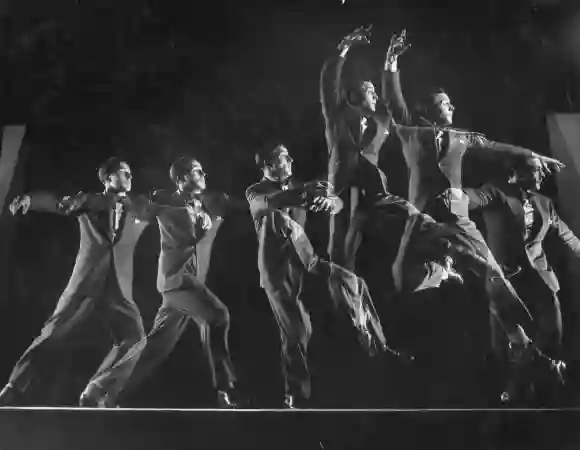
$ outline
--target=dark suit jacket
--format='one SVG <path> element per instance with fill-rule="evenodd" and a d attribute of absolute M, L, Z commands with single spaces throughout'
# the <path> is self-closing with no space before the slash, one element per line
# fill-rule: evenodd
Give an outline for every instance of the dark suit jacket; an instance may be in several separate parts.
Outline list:
<path fill-rule="evenodd" d="M 523 207 L 523 193 L 519 187 L 508 183 L 495 185 L 488 183 L 477 189 L 466 189 L 470 202 L 470 209 L 483 208 L 483 218 L 487 231 L 486 239 L 491 250 L 498 262 L 508 270 L 514 270 L 517 266 L 528 262 L 531 267 L 536 270 L 551 290 L 555 292 L 559 290 L 558 279 L 549 264 L 543 245 L 545 238 L 551 230 L 580 258 L 580 242 L 558 215 L 551 200 L 544 196 L 534 192 L 530 199 L 534 209 L 534 222 L 529 236 L 525 240 L 525 215 Z"/>
<path fill-rule="evenodd" d="M 291 179 L 286 182 L 288 189 L 282 191 L 282 184 L 265 178 L 247 188 L 246 195 L 258 237 L 258 267 L 260 274 L 261 286 L 267 289 L 277 289 L 291 274 L 300 263 L 294 250 L 293 244 L 281 232 L 282 227 L 275 218 L 280 216 L 272 213 L 281 211 L 303 228 L 306 224 L 307 214 L 306 206 L 308 201 L 305 193 L 312 184 L 296 181 Z M 334 196 L 330 197 L 341 206 L 341 200 Z M 317 195 L 325 195 L 324 191 L 316 194 L 311 193 L 310 197 Z M 300 267 L 299 274 L 304 270 Z"/>
<path fill-rule="evenodd" d="M 196 212 L 192 207 L 188 207 L 185 199 L 174 191 L 156 191 L 151 199 L 156 208 L 155 212 L 159 224 L 161 247 L 159 258 L 157 286 L 159 292 L 165 292 L 205 282 L 206 276 L 210 266 L 211 250 L 216 236 L 225 216 L 234 210 L 247 210 L 247 203 L 229 198 L 224 192 L 204 192 L 197 197 L 201 202 L 201 208 L 212 218 L 212 227 L 206 231 L 201 228 L 199 222 L 191 215 Z"/>
<path fill-rule="evenodd" d="M 346 59 L 337 55 L 327 60 L 322 68 L 320 82 L 320 99 L 326 126 L 326 136 L 329 155 L 328 175 L 337 195 L 341 193 L 343 189 L 356 181 L 354 176 L 361 153 L 377 166 L 380 149 L 388 136 L 391 123 L 390 118 L 383 104 L 378 104 L 376 113 L 366 112 L 369 117 L 366 130 L 362 133 L 361 123 L 362 111 L 350 105 L 347 101 L 347 93 L 342 82 L 342 71 Z"/>
<path fill-rule="evenodd" d="M 145 196 L 128 196 L 122 200 L 124 208 L 121 217 L 119 230 L 114 236 L 111 226 L 111 216 L 115 203 L 114 196 L 101 193 L 80 193 L 74 196 L 60 197 L 48 192 L 35 192 L 30 194 L 31 199 L 30 210 L 48 212 L 77 217 L 80 228 L 80 247 L 71 278 L 62 296 L 80 295 L 90 297 L 99 297 L 105 293 L 106 281 L 109 276 L 116 276 L 122 293 L 127 299 L 132 299 L 134 259 L 134 251 L 138 240 L 148 223 L 149 201 Z"/>
<path fill-rule="evenodd" d="M 425 119 L 412 114 L 409 110 L 403 96 L 398 72 L 387 72 L 385 76 L 385 97 L 393 117 L 394 126 L 402 144 L 404 156 L 409 170 L 409 201 L 420 210 L 430 212 L 432 202 L 441 193 L 449 188 L 462 189 L 462 167 L 463 157 L 467 149 L 487 150 L 505 157 L 523 159 L 531 157 L 533 152 L 524 148 L 488 140 L 483 135 L 453 128 L 436 126 Z M 467 214 L 467 210 L 461 212 Z"/>

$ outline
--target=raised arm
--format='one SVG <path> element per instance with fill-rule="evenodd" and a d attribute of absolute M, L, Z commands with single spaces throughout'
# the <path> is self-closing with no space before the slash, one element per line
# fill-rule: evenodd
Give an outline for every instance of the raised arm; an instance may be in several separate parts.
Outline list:
<path fill-rule="evenodd" d="M 54 213 L 62 215 L 76 215 L 81 214 L 86 211 L 90 195 L 86 193 L 80 192 L 73 196 L 66 196 L 62 197 L 47 191 L 36 191 L 31 193 L 15 197 L 9 207 L 10 212 L 14 215 L 20 210 L 24 215 L 30 210 L 34 211 Z"/>
<path fill-rule="evenodd" d="M 580 257 L 580 241 L 561 218 L 558 215 L 552 202 L 550 200 L 550 211 L 551 225 L 553 229 L 557 232 L 559 239 L 576 255 L 574 256 Z"/>
<path fill-rule="evenodd" d="M 406 43 L 406 32 L 404 29 L 398 37 L 396 34 L 392 37 L 386 56 L 384 69 L 382 77 L 382 97 L 388 108 L 396 124 L 403 125 L 412 125 L 412 117 L 403 95 L 400 80 L 400 75 L 398 69 L 398 57 L 404 53 L 411 45 Z"/>
<path fill-rule="evenodd" d="M 370 26 L 366 28 L 360 27 L 342 39 L 338 47 L 338 54 L 326 60 L 322 68 L 320 79 L 320 99 L 322 110 L 327 126 L 331 126 L 336 119 L 337 112 L 340 108 L 343 101 L 342 94 L 342 73 L 347 54 L 351 47 L 357 43 L 369 43 Z"/>
<path fill-rule="evenodd" d="M 328 126 L 334 122 L 342 101 L 341 96 L 341 77 L 346 55 L 341 53 L 340 55 L 336 55 L 326 60 L 322 68 L 320 79 L 320 101 L 324 118 Z"/>

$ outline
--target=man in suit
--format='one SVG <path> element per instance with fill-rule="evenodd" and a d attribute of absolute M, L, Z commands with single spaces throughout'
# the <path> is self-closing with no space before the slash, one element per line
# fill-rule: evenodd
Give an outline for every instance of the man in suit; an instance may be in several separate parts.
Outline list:
<path fill-rule="evenodd" d="M 424 101 L 420 111 L 412 112 L 408 108 L 401 90 L 398 68 L 398 57 L 408 48 L 404 32 L 399 36 L 394 36 L 387 52 L 385 64 L 386 78 L 386 97 L 395 123 L 394 128 L 401 141 L 404 155 L 409 172 L 409 201 L 419 209 L 453 229 L 455 234 L 450 251 L 457 259 L 457 271 L 470 269 L 483 278 L 489 277 L 488 292 L 493 312 L 497 315 L 512 344 L 539 352 L 529 339 L 521 325 L 529 321 L 529 313 L 493 256 L 481 234 L 467 214 L 469 201 L 462 189 L 462 165 L 464 153 L 469 150 L 483 154 L 488 153 L 518 161 L 527 161 L 535 157 L 541 162 L 543 171 L 558 170 L 564 166 L 557 160 L 539 155 L 527 149 L 486 139 L 483 135 L 452 128 L 454 108 L 448 95 L 441 91 L 435 92 Z M 431 287 L 438 287 L 444 271 L 440 266 L 424 263 L 422 258 L 418 258 L 417 223 L 416 216 L 411 216 L 407 222 L 393 270 L 396 288 L 400 291 L 415 291 Z M 456 253 L 461 248 L 461 254 Z"/>
<path fill-rule="evenodd" d="M 218 406 L 225 408 L 234 408 L 240 406 L 239 394 L 234 391 L 235 373 L 228 347 L 228 334 L 230 326 L 230 315 L 227 308 L 204 283 L 209 267 L 212 245 L 225 216 L 236 211 L 248 211 L 247 203 L 229 198 L 227 194 L 206 191 L 206 175 L 200 162 L 191 157 L 180 157 L 171 165 L 170 176 L 176 187 L 175 191 L 156 191 L 152 198 L 161 236 L 161 251 L 159 257 L 157 287 L 162 296 L 162 304 L 156 316 L 153 327 L 147 338 L 147 344 L 123 392 L 124 396 L 134 390 L 141 381 L 152 373 L 172 351 L 191 319 L 197 323 L 200 329 L 202 344 L 209 363 L 213 386 L 216 390 Z"/>
<path fill-rule="evenodd" d="M 140 313 L 133 299 L 133 261 L 135 246 L 147 224 L 149 202 L 146 197 L 129 195 L 131 188 L 131 172 L 128 164 L 117 158 L 110 158 L 99 168 L 98 175 L 104 186 L 104 193 L 82 193 L 68 197 L 59 197 L 49 192 L 35 192 L 15 198 L 9 207 L 13 215 L 20 211 L 25 214 L 29 211 L 49 212 L 78 218 L 80 230 L 80 247 L 71 278 L 54 311 L 40 333 L 14 367 L 7 384 L 0 394 L 0 401 L 3 405 L 20 403 L 35 379 L 45 370 L 49 370 L 55 359 L 66 344 L 71 333 L 95 313 L 102 313 L 114 340 L 114 345 L 82 393 L 80 399 L 80 406 L 107 407 L 114 406 L 110 400 L 130 375 L 146 343 L 145 334 Z"/>
<path fill-rule="evenodd" d="M 266 293 L 280 329 L 282 346 L 282 365 L 285 382 L 285 405 L 290 408 L 300 407 L 309 398 L 311 388 L 307 357 L 307 348 L 312 332 L 309 315 L 304 306 L 301 297 L 303 274 L 307 272 L 329 279 L 331 295 L 336 307 L 345 310 L 350 316 L 364 344 L 371 350 L 377 345 L 382 350 L 388 350 L 379 320 L 364 282 L 350 271 L 320 258 L 315 252 L 304 230 L 308 210 L 336 214 L 343 206 L 339 197 L 328 195 L 327 184 L 323 182 L 300 183 L 292 178 L 292 159 L 286 147 L 279 145 L 259 157 L 257 162 L 261 164 L 264 175 L 261 181 L 250 186 L 246 193 L 258 237 L 258 264 L 261 286 Z"/>
<path fill-rule="evenodd" d="M 355 84 L 343 82 L 343 70 L 349 50 L 357 44 L 369 43 L 370 27 L 366 28 L 361 27 L 344 37 L 338 47 L 338 53 L 327 60 L 322 67 L 320 82 L 320 99 L 325 123 L 327 144 L 329 153 L 328 172 L 328 180 L 333 193 L 340 198 L 345 207 L 330 217 L 330 229 L 328 252 L 332 261 L 343 266 L 349 270 L 354 270 L 356 256 L 362 237 L 363 221 L 373 221 L 370 217 L 377 209 L 389 211 L 396 214 L 415 214 L 419 212 L 408 202 L 388 192 L 386 175 L 378 168 L 379 152 L 389 134 L 391 118 L 384 103 L 379 100 L 372 82 L 367 80 Z"/>
<path fill-rule="evenodd" d="M 580 257 L 580 241 L 558 215 L 551 200 L 538 192 L 545 177 L 541 161 L 534 157 L 529 164 L 523 164 L 514 168 L 508 181 L 503 183 L 488 183 L 477 189 L 466 189 L 471 210 L 481 209 L 486 231 L 486 240 L 498 263 L 506 273 L 510 274 L 510 279 L 534 317 L 534 341 L 537 346 L 548 353 L 562 357 L 562 318 L 558 296 L 559 286 L 558 278 L 549 263 L 544 248 L 544 242 L 549 233 L 554 233 L 576 256 Z M 495 320 L 491 320 L 495 334 Z M 560 365 L 557 369 L 562 370 L 564 366 Z M 493 341 L 497 342 L 498 336 Z"/>

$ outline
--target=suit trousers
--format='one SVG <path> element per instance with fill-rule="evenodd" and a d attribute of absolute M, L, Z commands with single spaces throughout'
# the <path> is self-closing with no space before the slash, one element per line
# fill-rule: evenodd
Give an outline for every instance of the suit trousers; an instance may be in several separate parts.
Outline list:
<path fill-rule="evenodd" d="M 307 398 L 310 396 L 311 387 L 307 359 L 307 351 L 312 332 L 312 327 L 309 315 L 305 309 L 301 298 L 303 277 L 305 271 L 328 280 L 333 307 L 338 311 L 346 312 L 357 328 L 367 321 L 382 345 L 386 345 L 384 334 L 366 284 L 353 273 L 336 264 L 321 259 L 316 253 L 302 226 L 280 211 L 276 211 L 270 214 L 263 227 L 273 227 L 284 242 L 280 249 L 285 257 L 265 262 L 262 269 L 262 282 L 280 329 L 281 339 L 282 366 L 287 394 L 299 394 Z"/>
<path fill-rule="evenodd" d="M 446 212 L 441 213 L 441 209 L 434 209 L 434 218 L 442 221 L 445 228 L 441 228 L 447 245 L 446 253 L 455 258 L 458 271 L 470 270 L 480 277 L 486 280 L 486 290 L 492 313 L 497 316 L 508 333 L 515 331 L 517 325 L 522 325 L 530 321 L 531 315 L 498 264 L 474 222 L 466 214 L 468 198 L 465 196 L 454 200 Z M 423 235 L 418 231 L 422 224 L 415 216 L 408 221 L 396 261 L 393 268 L 396 284 L 399 290 L 417 291 L 428 288 L 438 287 L 445 278 L 444 268 L 439 263 L 435 263 L 427 256 L 429 252 L 422 252 L 430 244 L 421 240 Z M 454 207 L 458 213 L 453 212 Z"/>
<path fill-rule="evenodd" d="M 561 308 L 558 293 L 551 290 L 534 268 L 527 268 L 510 279 L 515 288 L 530 311 L 534 320 L 534 324 L 531 328 L 534 342 L 538 347 L 548 354 L 561 357 L 561 347 L 563 334 Z M 492 339 L 492 346 L 495 353 L 501 353 L 504 347 L 501 334 L 498 329 L 499 325 L 496 318 L 492 315 L 491 319 Z"/>
<path fill-rule="evenodd" d="M 308 345 L 312 335 L 312 326 L 309 314 L 305 308 L 301 297 L 303 278 L 301 267 L 292 266 L 287 277 L 278 289 L 265 289 L 269 301 L 280 331 L 282 368 L 285 385 L 285 390 L 288 395 L 301 395 L 306 398 L 310 398 L 311 390 L 311 383 L 307 357 Z"/>
<path fill-rule="evenodd" d="M 200 330 L 202 346 L 208 362 L 214 388 L 221 390 L 228 390 L 236 380 L 228 345 L 228 336 L 230 325 L 230 315 L 227 308 L 210 289 L 197 279 L 185 278 L 183 285 L 179 288 L 162 293 L 162 304 L 158 311 L 152 328 L 147 337 L 147 343 L 132 374 L 123 389 L 123 395 L 127 395 L 134 391 L 142 381 L 152 374 L 157 367 L 169 356 L 191 319 L 196 322 Z"/>
<path fill-rule="evenodd" d="M 140 313 L 137 306 L 133 300 L 125 297 L 122 293 L 115 274 L 111 271 L 102 294 L 93 297 L 76 293 L 63 293 L 54 312 L 46 322 L 40 334 L 31 344 L 16 364 L 8 380 L 17 392 L 25 393 L 38 375 L 48 370 L 59 352 L 69 344 L 69 336 L 94 313 L 101 313 L 113 339 L 114 345 L 88 383 L 87 389 L 97 389 L 100 396 L 110 395 L 114 396 L 130 375 L 146 343 L 145 333 Z"/>
<path fill-rule="evenodd" d="M 330 217 L 330 224 L 328 250 L 331 261 L 351 271 L 355 270 L 356 255 L 362 241 L 362 228 L 359 211 L 364 210 L 380 210 L 393 205 L 399 208 L 398 213 L 408 215 L 408 202 L 397 196 L 390 194 L 387 189 L 387 179 L 385 173 L 376 165 L 378 159 L 361 155 L 350 185 L 343 187 L 335 187 L 336 193 L 344 203 L 344 208 L 337 214 Z"/>

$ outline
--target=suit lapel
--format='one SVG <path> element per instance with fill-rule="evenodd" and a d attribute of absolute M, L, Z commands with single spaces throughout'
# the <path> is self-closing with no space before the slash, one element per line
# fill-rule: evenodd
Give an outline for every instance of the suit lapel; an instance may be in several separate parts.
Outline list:
<path fill-rule="evenodd" d="M 94 194 L 90 200 L 87 214 L 94 229 L 106 239 L 112 242 L 111 212 L 110 199 L 105 195 L 101 193 L 97 194 Z"/>

